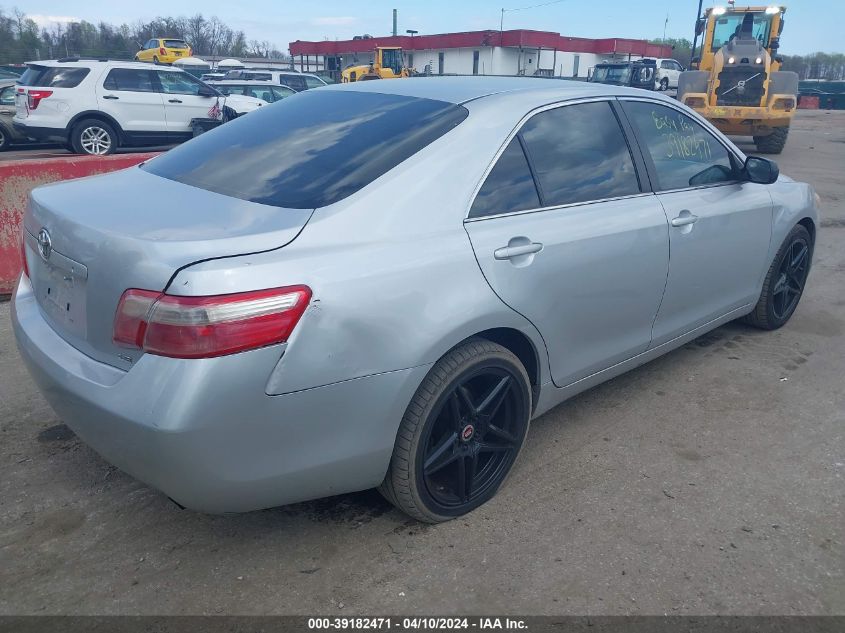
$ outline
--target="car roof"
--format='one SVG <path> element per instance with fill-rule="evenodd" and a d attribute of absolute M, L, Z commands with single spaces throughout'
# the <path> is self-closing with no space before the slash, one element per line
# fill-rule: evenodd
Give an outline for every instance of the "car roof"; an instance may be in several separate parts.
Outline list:
<path fill-rule="evenodd" d="M 123 68 L 133 68 L 152 69 L 165 71 L 182 72 L 186 72 L 182 69 L 164 65 L 155 65 L 150 63 L 131 61 L 100 59 L 71 58 L 67 60 L 35 60 L 26 62 L 27 66 L 33 65 L 37 66 L 54 67 L 78 67 L 89 68 L 115 66 Z"/>
<path fill-rule="evenodd" d="M 629 95 L 633 96 L 656 95 L 647 91 L 631 88 L 573 80 L 546 78 L 504 77 L 477 77 L 454 76 L 450 77 L 421 77 L 402 79 L 375 81 L 363 81 L 341 84 L 330 84 L 320 90 L 348 90 L 398 95 L 436 100 L 459 104 L 483 98 L 492 98 L 498 96 L 519 94 L 528 100 L 534 95 L 538 102 L 547 102 L 550 96 L 559 99 L 570 99 L 603 96 L 618 96 Z"/>

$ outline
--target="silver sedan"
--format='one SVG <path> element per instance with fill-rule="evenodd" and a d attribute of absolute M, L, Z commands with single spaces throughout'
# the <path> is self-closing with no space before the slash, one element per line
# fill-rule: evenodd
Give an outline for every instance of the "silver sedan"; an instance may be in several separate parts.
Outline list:
<path fill-rule="evenodd" d="M 603 85 L 538 79 L 454 77 L 356 83 L 306 91 L 233 122 L 133 169 L 35 189 L 24 222 L 23 245 L 26 268 L 15 293 L 12 315 L 20 352 L 48 401 L 71 428 L 106 459 L 189 508 L 209 512 L 245 511 L 378 486 L 392 503 L 420 521 L 437 522 L 460 516 L 492 498 L 515 463 L 532 419 L 577 393 L 648 361 L 734 318 L 767 330 L 783 326 L 795 311 L 808 277 L 817 227 L 817 199 L 811 187 L 778 174 L 775 163 L 746 155 L 684 105 L 656 94 Z"/>

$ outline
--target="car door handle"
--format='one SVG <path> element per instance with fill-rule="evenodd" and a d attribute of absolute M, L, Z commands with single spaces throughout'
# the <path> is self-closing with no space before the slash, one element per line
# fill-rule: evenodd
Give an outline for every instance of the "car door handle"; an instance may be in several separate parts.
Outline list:
<path fill-rule="evenodd" d="M 682 211 L 679 216 L 671 220 L 671 225 L 674 227 L 680 227 L 694 224 L 698 220 L 698 216 L 694 215 L 687 211 Z"/>
<path fill-rule="evenodd" d="M 116 100 L 120 98 L 119 97 L 114 95 L 104 95 L 103 98 L 104 99 Z"/>
<path fill-rule="evenodd" d="M 508 246 L 499 248 L 494 251 L 494 258 L 497 260 L 506 260 L 521 256 L 540 252 L 543 248 L 543 243 L 530 243 L 528 244 L 513 246 Z"/>
<path fill-rule="evenodd" d="M 168 102 L 171 103 L 182 103 L 182 101 L 178 99 L 169 99 Z"/>

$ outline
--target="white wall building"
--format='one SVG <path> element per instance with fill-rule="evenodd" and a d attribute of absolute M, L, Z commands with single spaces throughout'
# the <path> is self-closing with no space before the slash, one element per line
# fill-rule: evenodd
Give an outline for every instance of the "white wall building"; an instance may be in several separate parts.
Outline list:
<path fill-rule="evenodd" d="M 348 65 L 370 63 L 376 46 L 400 46 L 405 52 L 406 64 L 418 71 L 438 75 L 539 75 L 559 77 L 587 77 L 590 70 L 595 64 L 608 59 L 636 59 L 644 57 L 671 57 L 671 47 L 651 44 L 643 40 L 613 38 L 593 39 L 569 37 L 552 32 L 525 30 L 479 31 L 419 36 L 394 36 L 336 41 L 307 42 L 297 41 L 289 44 L 295 68 L 304 71 L 326 71 L 337 74 Z"/>

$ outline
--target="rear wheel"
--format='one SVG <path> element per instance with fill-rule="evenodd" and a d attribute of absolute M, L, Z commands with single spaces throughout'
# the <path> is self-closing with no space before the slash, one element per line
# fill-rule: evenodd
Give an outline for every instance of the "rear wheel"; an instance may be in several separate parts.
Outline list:
<path fill-rule="evenodd" d="M 772 263 L 764 281 L 762 292 L 754 311 L 744 318 L 745 322 L 762 329 L 772 330 L 782 327 L 791 317 L 797 307 L 804 290 L 811 263 L 812 241 L 809 233 L 803 225 L 797 225 L 787 236 Z"/>
<path fill-rule="evenodd" d="M 771 134 L 764 136 L 757 136 L 753 137 L 758 152 L 770 154 L 780 154 L 786 143 L 789 130 L 789 126 L 775 128 Z"/>
<path fill-rule="evenodd" d="M 8 149 L 10 142 L 9 134 L 1 124 L 0 126 L 0 151 L 4 151 L 4 150 Z"/>
<path fill-rule="evenodd" d="M 156 65 L 160 64 L 159 63 L 159 58 L 156 56 L 154 56 L 153 59 L 153 63 Z"/>
<path fill-rule="evenodd" d="M 668 78 L 665 77 L 660 80 L 660 90 L 663 91 L 668 91 L 669 87 L 669 82 Z"/>
<path fill-rule="evenodd" d="M 446 521 L 468 513 L 493 497 L 511 469 L 522 446 L 528 430 L 531 408 L 530 384 L 525 369 L 517 358 L 504 347 L 486 340 L 479 339 L 470 341 L 452 350 L 435 364 L 417 391 L 402 420 L 387 475 L 379 490 L 396 507 L 418 520 L 431 523 Z"/>
<path fill-rule="evenodd" d="M 102 121 L 94 119 L 88 119 L 80 122 L 72 129 L 71 142 L 74 152 L 79 154 L 98 155 L 106 155 L 114 153 L 117 147 L 117 135 L 113 127 Z"/>

